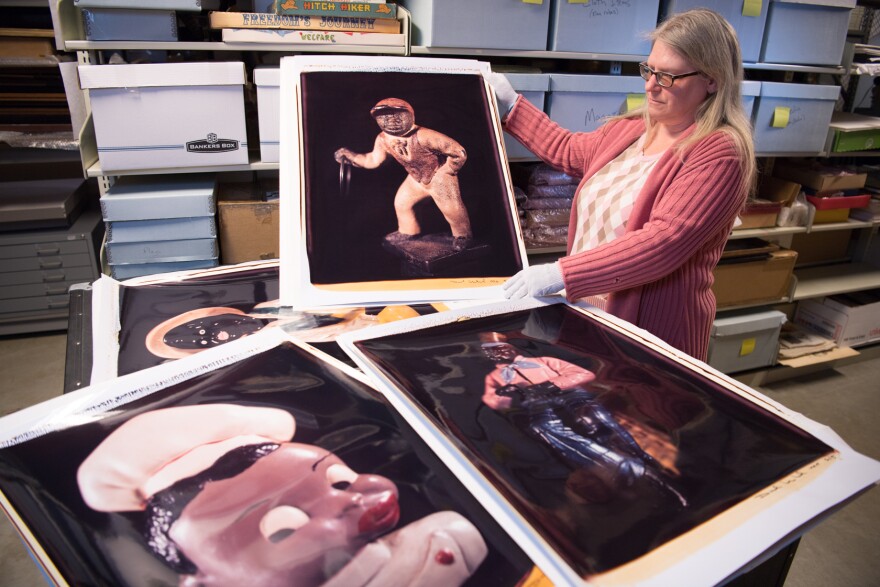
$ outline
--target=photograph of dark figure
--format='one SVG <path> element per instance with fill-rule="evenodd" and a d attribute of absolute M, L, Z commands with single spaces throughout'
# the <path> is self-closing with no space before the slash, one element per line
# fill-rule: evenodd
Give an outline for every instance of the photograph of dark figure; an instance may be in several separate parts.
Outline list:
<path fill-rule="evenodd" d="M 500 334 L 492 332 L 486 336 L 490 341 L 481 343 L 482 351 L 497 365 L 486 377 L 483 402 L 551 448 L 556 456 L 574 466 L 588 469 L 594 478 L 602 480 L 609 494 L 628 488 L 641 480 L 650 482 L 674 495 L 684 508 L 688 501 L 665 479 L 662 465 L 645 451 L 586 386 L 597 378 L 591 371 L 557 358 L 542 356 L 524 356 Z"/>
<path fill-rule="evenodd" d="M 619 571 L 684 535 L 693 536 L 714 520 L 787 477 L 833 453 L 833 449 L 805 431 L 667 355 L 566 304 L 539 305 L 535 308 L 512 311 L 464 310 L 446 319 L 418 319 L 427 326 L 404 325 L 342 338 L 343 347 L 358 358 L 358 364 L 390 382 L 388 391 L 412 401 L 440 431 L 454 439 L 449 449 L 467 459 L 581 578 Z"/>
<path fill-rule="evenodd" d="M 308 71 L 299 74 L 301 110 L 302 203 L 309 282 L 315 285 L 356 287 L 363 282 L 388 282 L 387 289 L 414 287 L 407 281 L 511 276 L 523 267 L 521 245 L 497 127 L 485 83 L 478 73 L 432 73 L 397 71 Z"/>

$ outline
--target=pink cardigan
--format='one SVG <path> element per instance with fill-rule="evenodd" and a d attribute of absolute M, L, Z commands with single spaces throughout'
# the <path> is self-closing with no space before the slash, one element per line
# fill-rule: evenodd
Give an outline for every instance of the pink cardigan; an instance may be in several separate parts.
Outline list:
<path fill-rule="evenodd" d="M 741 180 L 740 158 L 725 133 L 716 132 L 686 150 L 682 157 L 671 148 L 657 162 L 636 200 L 623 236 L 594 249 L 559 259 L 568 298 L 576 299 L 591 295 L 611 292 L 607 308 L 609 312 L 649 332 L 696 358 L 705 360 L 716 307 L 712 291 L 713 273 L 735 219 L 745 201 L 745 194 L 737 188 Z M 583 176 L 581 184 L 612 160 L 646 131 L 641 118 L 613 121 L 590 133 L 573 133 L 559 126 L 526 100 L 520 99 L 506 117 L 504 128 L 548 164 L 570 175 Z M 568 250 L 569 254 L 578 220 L 575 202 L 569 227 Z"/>

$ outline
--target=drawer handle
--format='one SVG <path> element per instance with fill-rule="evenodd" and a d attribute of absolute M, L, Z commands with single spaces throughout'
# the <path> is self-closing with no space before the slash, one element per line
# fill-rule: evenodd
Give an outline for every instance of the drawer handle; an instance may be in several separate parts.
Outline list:
<path fill-rule="evenodd" d="M 49 301 L 48 305 L 50 309 L 65 308 L 69 306 L 69 300 L 64 300 L 62 301 Z"/>
<path fill-rule="evenodd" d="M 37 245 L 36 250 L 38 256 L 52 255 L 56 255 L 60 253 L 60 247 L 54 245 L 50 246 L 42 245 Z"/>
<path fill-rule="evenodd" d="M 64 271 L 56 273 L 50 273 L 44 274 L 43 279 L 43 283 L 51 283 L 64 281 L 65 277 Z"/>
<path fill-rule="evenodd" d="M 62 286 L 63 287 L 50 287 L 46 288 L 46 295 L 63 295 L 67 293 L 67 288 Z"/>
<path fill-rule="evenodd" d="M 56 269 L 62 267 L 62 260 L 40 260 L 40 269 Z"/>

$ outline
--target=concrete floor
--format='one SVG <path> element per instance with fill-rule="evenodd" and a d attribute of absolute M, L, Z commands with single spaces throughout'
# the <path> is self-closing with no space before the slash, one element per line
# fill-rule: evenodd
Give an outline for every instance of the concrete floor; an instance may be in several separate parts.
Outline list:
<path fill-rule="evenodd" d="M 880 565 L 876 558 L 880 541 L 880 489 L 874 488 L 808 532 L 802 539 L 785 584 L 791 587 L 873 587 L 880 585 Z M 877 419 L 880 415 L 880 359 L 874 359 L 799 379 L 774 383 L 759 390 L 792 409 L 831 427 L 855 449 L 880 460 L 880 434 Z M 63 382 L 66 334 L 53 333 L 42 335 L 0 337 L 0 416 L 61 394 Z M 46 582 L 37 566 L 31 559 L 12 525 L 3 517 L 0 530 L 0 586 L 31 587 L 45 586 Z"/>

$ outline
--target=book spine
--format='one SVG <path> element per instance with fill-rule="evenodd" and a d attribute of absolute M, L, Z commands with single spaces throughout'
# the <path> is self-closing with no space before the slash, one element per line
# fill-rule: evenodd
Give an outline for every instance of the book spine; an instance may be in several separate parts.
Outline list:
<path fill-rule="evenodd" d="M 397 4 L 357 2 L 330 2 L 299 0 L 274 0 L 274 13 L 280 15 L 342 16 L 397 19 Z"/>
<path fill-rule="evenodd" d="M 218 29 L 229 28 L 273 29 L 323 30 L 334 31 L 400 33 L 400 23 L 396 19 L 349 17 L 286 15 L 279 15 L 268 13 L 212 12 L 208 15 L 210 28 Z"/>
<path fill-rule="evenodd" d="M 364 32 L 321 31 L 262 29 L 244 29 L 224 28 L 222 34 L 222 41 L 231 43 L 301 44 L 310 45 L 358 45 L 396 47 L 405 45 L 404 34 L 395 34 Z"/>

